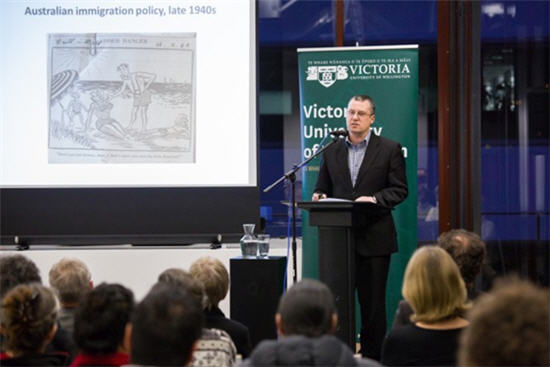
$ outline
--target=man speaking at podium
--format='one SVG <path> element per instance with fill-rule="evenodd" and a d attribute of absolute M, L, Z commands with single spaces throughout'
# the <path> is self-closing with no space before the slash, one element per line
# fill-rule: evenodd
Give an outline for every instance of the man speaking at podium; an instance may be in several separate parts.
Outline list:
<path fill-rule="evenodd" d="M 375 119 L 375 103 L 368 95 L 356 95 L 351 98 L 348 104 L 346 123 L 348 131 L 348 136 L 327 149 L 324 154 L 312 200 L 316 201 L 329 197 L 348 199 L 360 202 L 368 202 L 392 208 L 402 202 L 408 196 L 408 191 L 404 160 L 400 143 L 375 135 L 370 128 Z M 388 213 L 370 223 L 366 226 L 355 231 L 354 235 L 356 246 L 356 284 L 361 312 L 361 330 L 360 337 L 362 356 L 380 360 L 381 348 L 386 329 L 385 293 L 391 253 L 398 251 L 397 235 L 392 215 Z"/>

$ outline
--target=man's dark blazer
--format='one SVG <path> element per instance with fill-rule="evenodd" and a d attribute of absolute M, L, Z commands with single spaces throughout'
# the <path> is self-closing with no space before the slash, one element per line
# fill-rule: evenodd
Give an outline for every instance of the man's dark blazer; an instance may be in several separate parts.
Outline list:
<path fill-rule="evenodd" d="M 386 207 L 392 208 L 403 201 L 408 196 L 408 191 L 405 167 L 405 163 L 400 144 L 396 142 L 372 133 L 354 187 L 352 184 L 348 162 L 348 149 L 345 140 L 341 140 L 326 150 L 323 155 L 323 159 L 314 192 L 323 193 L 330 197 L 354 200 L 361 196 L 374 196 L 378 204 Z M 357 252 L 363 256 L 379 256 L 388 255 L 397 251 L 397 235 L 392 215 L 388 213 L 369 222 L 364 229 L 357 231 L 355 235 Z"/>

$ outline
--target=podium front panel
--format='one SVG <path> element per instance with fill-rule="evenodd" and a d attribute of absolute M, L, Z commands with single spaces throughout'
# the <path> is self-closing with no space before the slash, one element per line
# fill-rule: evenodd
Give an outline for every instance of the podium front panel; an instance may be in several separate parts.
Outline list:
<path fill-rule="evenodd" d="M 326 227 L 318 226 L 319 240 L 318 248 L 319 256 L 319 279 L 326 284 L 331 290 L 334 296 L 339 319 L 336 335 L 354 350 L 356 338 L 355 332 L 355 248 L 352 228 L 346 227 Z"/>
<path fill-rule="evenodd" d="M 310 213 L 309 223 L 311 226 L 315 226 L 322 227 L 320 226 L 333 227 L 351 227 L 352 225 L 353 215 L 351 211 L 336 211 L 325 211 L 320 215 L 315 215 L 314 211 Z"/>

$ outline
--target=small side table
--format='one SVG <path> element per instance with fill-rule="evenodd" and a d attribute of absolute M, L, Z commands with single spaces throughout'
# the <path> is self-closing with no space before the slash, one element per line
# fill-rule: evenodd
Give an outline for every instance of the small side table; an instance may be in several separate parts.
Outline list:
<path fill-rule="evenodd" d="M 244 258 L 240 256 L 230 259 L 230 318 L 245 324 L 249 329 L 253 349 L 261 341 L 265 339 L 277 339 L 277 334 L 274 319 L 279 300 L 284 291 L 283 287 L 286 268 L 286 256 L 270 256 L 266 258 Z"/>

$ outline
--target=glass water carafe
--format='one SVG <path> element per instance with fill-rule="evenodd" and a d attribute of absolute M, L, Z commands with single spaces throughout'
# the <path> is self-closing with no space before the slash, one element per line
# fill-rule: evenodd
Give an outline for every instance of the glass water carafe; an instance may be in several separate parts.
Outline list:
<path fill-rule="evenodd" d="M 244 234 L 240 241 L 241 249 L 242 256 L 246 258 L 253 258 L 257 257 L 258 249 L 258 240 L 254 234 L 255 224 L 243 224 Z"/>

